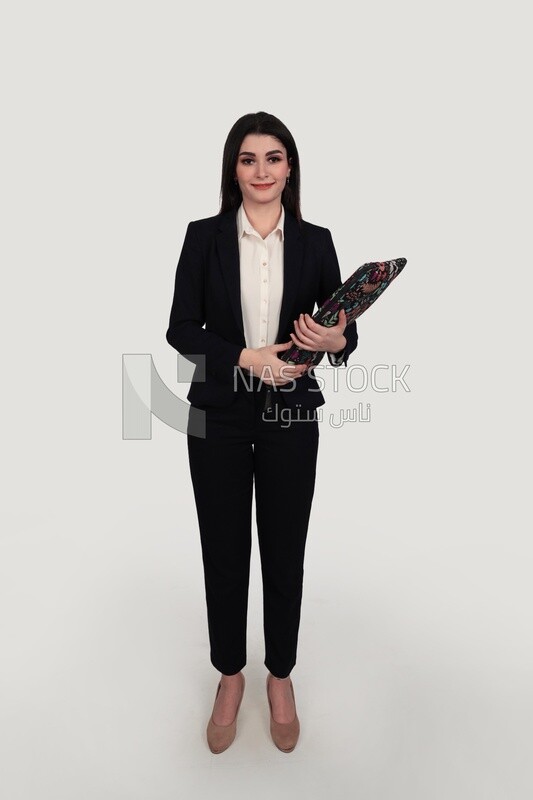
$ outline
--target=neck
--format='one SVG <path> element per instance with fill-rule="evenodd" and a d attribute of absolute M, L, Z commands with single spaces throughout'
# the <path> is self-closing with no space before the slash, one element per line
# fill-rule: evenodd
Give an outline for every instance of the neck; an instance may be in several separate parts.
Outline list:
<path fill-rule="evenodd" d="M 243 201 L 245 213 L 253 227 L 258 231 L 268 229 L 273 230 L 276 226 L 279 220 L 281 213 L 281 200 L 274 201 L 276 202 L 264 204 L 249 204 L 248 201 Z"/>

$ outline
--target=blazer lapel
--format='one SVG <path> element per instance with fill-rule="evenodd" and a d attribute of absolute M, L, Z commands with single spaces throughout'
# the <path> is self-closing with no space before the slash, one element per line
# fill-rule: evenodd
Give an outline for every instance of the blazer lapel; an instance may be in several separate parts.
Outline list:
<path fill-rule="evenodd" d="M 275 343 L 280 343 L 285 340 L 283 335 L 288 323 L 291 322 L 290 316 L 294 303 L 301 275 L 303 258 L 303 246 L 300 228 L 295 217 L 285 209 L 284 235 L 284 279 L 283 292 L 278 331 Z"/>
<path fill-rule="evenodd" d="M 231 210 L 220 215 L 219 226 L 216 238 L 217 249 L 223 276 L 226 284 L 232 309 L 244 342 L 245 340 L 240 294 L 240 272 L 239 253 L 236 218 L 236 211 Z"/>
<path fill-rule="evenodd" d="M 236 211 L 232 210 L 220 215 L 219 226 L 216 239 L 217 243 L 217 250 L 223 275 L 227 288 L 231 306 L 244 340 L 244 330 L 240 292 L 240 274 L 239 251 L 237 234 Z M 301 275 L 303 255 L 303 247 L 300 229 L 296 218 L 285 208 L 284 237 L 284 277 L 283 292 L 278 331 L 275 343 L 280 343 L 283 339 L 282 335 L 285 331 L 294 302 Z"/>

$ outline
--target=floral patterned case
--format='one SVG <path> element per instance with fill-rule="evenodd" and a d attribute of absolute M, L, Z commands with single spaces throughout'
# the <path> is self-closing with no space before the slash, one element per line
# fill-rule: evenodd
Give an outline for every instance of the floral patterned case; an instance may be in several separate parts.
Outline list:
<path fill-rule="evenodd" d="M 338 321 L 339 309 L 344 308 L 348 325 L 357 318 L 372 305 L 404 268 L 407 261 L 404 257 L 384 262 L 368 262 L 359 267 L 324 303 L 311 318 L 317 322 L 327 327 L 335 326 Z M 294 345 L 278 357 L 290 364 L 306 364 L 310 367 L 316 366 L 324 356 L 324 351 L 310 351 L 304 350 Z"/>

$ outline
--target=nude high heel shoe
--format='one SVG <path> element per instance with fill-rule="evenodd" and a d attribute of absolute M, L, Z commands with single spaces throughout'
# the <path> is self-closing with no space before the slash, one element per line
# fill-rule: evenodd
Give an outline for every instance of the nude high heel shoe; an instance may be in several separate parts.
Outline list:
<path fill-rule="evenodd" d="M 274 720 L 272 712 L 272 705 L 269 694 L 270 674 L 267 675 L 266 686 L 267 696 L 270 708 L 270 730 L 271 736 L 276 746 L 283 752 L 292 752 L 294 749 L 298 740 L 300 731 L 300 725 L 297 713 L 292 721 L 288 723 L 280 723 Z M 291 679 L 289 677 L 290 686 L 293 698 L 294 699 L 294 691 Z"/>
<path fill-rule="evenodd" d="M 206 733 L 209 747 L 212 753 L 218 754 L 226 750 L 234 741 L 236 734 L 236 730 L 237 718 L 244 693 L 245 681 L 244 675 L 242 675 L 242 687 L 241 694 L 234 719 L 229 725 L 218 725 L 213 722 L 213 711 L 209 720 Z M 219 682 L 215 698 L 215 703 L 221 688 L 221 682 Z"/>

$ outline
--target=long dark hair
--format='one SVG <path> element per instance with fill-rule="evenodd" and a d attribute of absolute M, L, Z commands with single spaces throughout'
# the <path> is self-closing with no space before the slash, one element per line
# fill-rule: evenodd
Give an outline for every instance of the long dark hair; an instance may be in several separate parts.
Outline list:
<path fill-rule="evenodd" d="M 242 201 L 242 193 L 239 186 L 234 180 L 238 156 L 242 142 L 248 134 L 261 134 L 273 136 L 283 144 L 287 152 L 287 157 L 290 161 L 290 182 L 285 187 L 281 196 L 281 201 L 284 207 L 301 223 L 302 219 L 300 204 L 300 167 L 298 151 L 293 136 L 285 125 L 276 117 L 268 113 L 261 111 L 260 112 L 247 114 L 238 119 L 231 129 L 225 143 L 223 154 L 221 189 L 220 195 L 221 201 L 220 214 L 233 209 L 237 210 Z"/>

